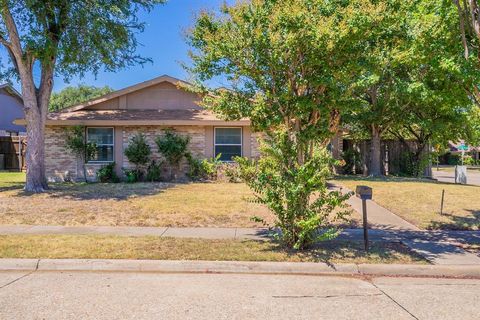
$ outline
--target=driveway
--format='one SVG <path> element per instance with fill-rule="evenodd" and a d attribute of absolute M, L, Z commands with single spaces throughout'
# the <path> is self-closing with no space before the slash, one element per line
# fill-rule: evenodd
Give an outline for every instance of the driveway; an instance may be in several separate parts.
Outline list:
<path fill-rule="evenodd" d="M 434 167 L 432 170 L 433 176 L 436 180 L 437 179 L 442 182 L 447 182 L 454 183 L 455 181 L 455 174 L 454 169 L 446 171 L 446 170 L 437 171 Z M 467 183 L 471 185 L 476 185 L 480 186 L 480 171 L 478 170 L 468 170 L 467 173 Z"/>
<path fill-rule="evenodd" d="M 277 275 L 201 274 L 171 274 L 120 272 L 43 272 L 26 273 L 17 272 L 0 272 L 0 319 L 243 319 L 465 319 L 478 319 L 478 302 L 480 298 L 480 280 L 463 280 L 416 278 L 377 278 L 370 280 L 336 277 Z"/>

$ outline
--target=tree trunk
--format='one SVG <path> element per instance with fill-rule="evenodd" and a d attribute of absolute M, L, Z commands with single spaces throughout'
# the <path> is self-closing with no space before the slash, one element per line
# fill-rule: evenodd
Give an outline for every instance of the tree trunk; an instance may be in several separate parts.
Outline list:
<path fill-rule="evenodd" d="M 376 126 L 373 125 L 372 127 L 371 138 L 370 157 L 370 161 L 369 176 L 382 176 L 381 163 L 381 142 L 380 129 Z"/>
<path fill-rule="evenodd" d="M 27 127 L 27 140 L 28 146 L 26 152 L 26 165 L 27 169 L 25 191 L 30 192 L 42 192 L 48 189 L 48 187 L 45 172 L 45 165 L 44 161 L 45 149 L 44 133 L 45 127 L 45 122 L 40 114 L 38 114 L 38 108 L 34 107 L 32 108 L 28 108 L 26 113 Z"/>

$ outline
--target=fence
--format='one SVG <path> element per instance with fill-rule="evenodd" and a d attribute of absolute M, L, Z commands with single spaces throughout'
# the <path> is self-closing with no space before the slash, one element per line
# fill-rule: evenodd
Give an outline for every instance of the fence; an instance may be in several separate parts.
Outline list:
<path fill-rule="evenodd" d="M 15 171 L 20 171 L 26 169 L 25 162 L 26 137 L 22 136 L 12 136 L 10 137 L 0 137 L 0 170 Z"/>

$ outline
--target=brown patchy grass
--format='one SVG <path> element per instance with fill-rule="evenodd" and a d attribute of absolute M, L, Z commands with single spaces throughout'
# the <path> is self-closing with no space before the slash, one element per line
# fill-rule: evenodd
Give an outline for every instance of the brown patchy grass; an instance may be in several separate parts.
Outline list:
<path fill-rule="evenodd" d="M 273 224 L 274 217 L 265 206 L 251 202 L 253 195 L 245 184 L 220 182 L 175 184 L 171 183 L 100 184 L 70 183 L 50 184 L 51 190 L 42 194 L 29 194 L 22 191 L 24 174 L 10 174 L 0 173 L 0 224 L 53 225 L 75 226 L 80 225 L 133 226 L 210 227 L 258 227 L 263 225 L 250 219 L 254 216 L 262 218 L 269 224 Z M 350 221 L 342 222 L 342 226 L 350 227 L 356 225 L 355 213 Z"/>
<path fill-rule="evenodd" d="M 423 180 L 392 178 L 385 180 L 377 180 L 347 177 L 339 177 L 336 182 L 352 190 L 358 185 L 367 185 L 373 188 L 373 200 L 382 206 L 397 214 L 406 220 L 424 229 L 478 230 L 480 230 L 480 186 L 460 185 Z M 443 215 L 439 214 L 440 209 L 442 190 L 445 190 Z"/>
<path fill-rule="evenodd" d="M 253 195 L 244 184 L 221 183 L 199 183 L 177 184 L 166 183 L 106 184 L 79 184 L 50 184 L 51 190 L 42 194 L 26 194 L 18 184 L 0 186 L 0 224 L 68 225 L 145 226 L 174 226 L 205 227 L 213 226 L 232 227 L 230 226 L 247 227 L 260 226 L 249 219 L 253 216 L 258 216 L 272 222 L 273 217 L 265 207 L 248 201 Z"/>
<path fill-rule="evenodd" d="M 265 241 L 211 240 L 184 238 L 135 237 L 103 236 L 73 235 L 8 235 L 0 237 L 0 258 L 67 258 L 136 259 L 181 260 L 253 261 L 327 262 L 332 263 L 428 263 L 423 259 L 412 253 L 404 246 L 398 243 L 373 243 L 369 253 L 365 253 L 362 249 L 362 244 L 353 242 L 324 242 L 309 250 L 301 251 L 287 250 L 275 242 Z"/>

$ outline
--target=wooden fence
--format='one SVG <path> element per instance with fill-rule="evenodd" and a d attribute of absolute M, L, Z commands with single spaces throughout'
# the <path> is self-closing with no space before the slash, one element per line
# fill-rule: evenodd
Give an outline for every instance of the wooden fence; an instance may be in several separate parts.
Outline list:
<path fill-rule="evenodd" d="M 26 141 L 26 137 L 20 136 L 13 136 L 9 137 L 0 137 L 0 170 L 13 171 L 20 171 L 26 169 L 25 162 Z"/>

